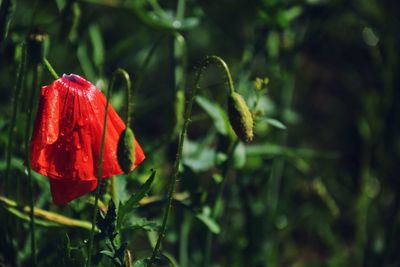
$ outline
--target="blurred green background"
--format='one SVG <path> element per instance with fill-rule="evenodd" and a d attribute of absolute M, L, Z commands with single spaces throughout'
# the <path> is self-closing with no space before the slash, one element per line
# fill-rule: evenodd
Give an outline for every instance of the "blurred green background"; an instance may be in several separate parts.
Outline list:
<path fill-rule="evenodd" d="M 105 91 L 112 73 L 119 66 L 131 73 L 135 90 L 132 128 L 146 154 L 146 161 L 127 177 L 119 177 L 119 192 L 121 199 L 126 199 L 148 175 L 151 168 L 157 169 L 157 176 L 150 195 L 164 195 L 175 155 L 177 131 L 181 124 L 182 90 L 191 87 L 197 63 L 207 55 L 217 55 L 224 59 L 231 70 L 237 91 L 243 95 L 255 115 L 255 138 L 251 144 L 239 143 L 227 172 L 227 182 L 223 192 L 222 213 L 215 221 L 209 218 L 210 209 L 218 191 L 230 130 L 224 126 L 226 103 L 225 84 L 219 68 L 209 68 L 204 74 L 188 134 L 177 192 L 186 192 L 188 197 L 174 205 L 164 249 L 181 266 L 204 266 L 206 235 L 210 228 L 217 227 L 219 234 L 213 236 L 210 266 L 400 266 L 398 251 L 400 236 L 400 178 L 400 87 L 399 73 L 400 3 L 394 0 L 310 0 L 306 1 L 286 0 L 235 1 L 155 0 L 120 1 L 116 0 L 58 1 L 17 1 L 6 39 L 3 24 L 0 50 L 0 149 L 5 156 L 17 67 L 21 53 L 20 44 L 32 29 L 41 29 L 49 35 L 47 58 L 59 74 L 75 73 L 85 77 Z M 2 206 L 0 210 L 0 266 L 29 266 L 28 222 L 11 214 Z M 21 204 L 27 204 L 27 188 L 23 165 L 24 111 L 30 95 L 32 74 L 28 73 L 19 106 L 13 152 L 12 188 L 5 188 L 4 179 L 0 179 L 0 193 Z M 37 227 L 38 266 L 60 266 L 61 240 L 67 232 L 73 246 L 79 247 L 88 236 L 88 231 L 80 228 L 43 225 Z M 38 207 L 82 220 L 90 220 L 90 208 L 85 197 L 63 207 L 52 205 L 46 177 L 35 175 L 35 202 Z M 124 234 L 135 260 L 150 254 L 156 230 L 140 227 Z M 132 219 L 145 217 L 156 222 L 161 218 L 163 201 L 140 207 Z M 112 100 L 113 106 L 123 115 L 124 91 L 117 88 Z M 52 77 L 44 69 L 42 85 L 51 83 Z M 0 163 L 2 175 L 5 168 L 4 156 Z M 6 13 L 0 13 L 0 22 L 4 24 Z M 2 11 L 8 1 L 1 2 Z M 4 223 L 7 217 L 12 223 Z"/>

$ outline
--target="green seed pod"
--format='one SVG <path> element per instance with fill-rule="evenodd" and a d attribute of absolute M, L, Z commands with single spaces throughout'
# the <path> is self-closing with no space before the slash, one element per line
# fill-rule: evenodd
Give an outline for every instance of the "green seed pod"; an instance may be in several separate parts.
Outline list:
<path fill-rule="evenodd" d="M 117 155 L 118 162 L 121 168 L 126 174 L 130 172 L 133 164 L 134 164 L 136 160 L 135 153 L 135 144 L 134 139 L 135 141 L 134 135 L 132 131 L 128 126 L 125 130 L 123 130 L 121 134 L 118 142 Z"/>
<path fill-rule="evenodd" d="M 248 142 L 252 141 L 253 137 L 253 120 L 252 115 L 245 101 L 241 95 L 233 91 L 228 98 L 228 112 L 230 123 L 237 136 L 243 141 L 248 143 Z"/>
<path fill-rule="evenodd" d="M 37 65 L 41 63 L 43 59 L 46 55 L 48 44 L 48 34 L 45 32 L 39 29 L 35 29 L 28 35 L 27 40 L 28 58 L 29 56 L 30 63 Z"/>

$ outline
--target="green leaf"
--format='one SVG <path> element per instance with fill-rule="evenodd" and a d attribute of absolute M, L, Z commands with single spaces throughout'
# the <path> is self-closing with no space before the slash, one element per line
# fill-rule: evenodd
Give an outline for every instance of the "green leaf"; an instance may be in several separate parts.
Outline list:
<path fill-rule="evenodd" d="M 88 55 L 88 48 L 86 43 L 85 42 L 81 42 L 77 50 L 77 56 L 83 71 L 88 80 L 93 81 L 95 81 L 96 73 L 93 65 Z"/>
<path fill-rule="evenodd" d="M 133 223 L 127 226 L 123 227 L 122 226 L 122 230 L 139 230 L 139 229 L 147 231 L 158 231 L 159 227 L 160 229 L 160 224 L 156 221 L 146 220 L 148 219 L 142 218 L 138 218 L 140 219 L 135 219 Z"/>
<path fill-rule="evenodd" d="M 150 190 L 155 177 L 156 171 L 152 171 L 152 173 L 150 176 L 143 185 L 142 185 L 137 193 L 132 195 L 125 203 L 120 203 L 118 211 L 117 222 L 117 229 L 120 229 L 124 221 L 126 215 L 132 210 L 138 207 L 139 206 L 139 202 Z"/>
<path fill-rule="evenodd" d="M 215 234 L 219 234 L 220 232 L 220 228 L 216 221 L 211 218 L 211 212 L 209 207 L 204 207 L 202 213 L 196 214 L 196 218 L 198 219 L 205 224 L 210 231 Z"/>
<path fill-rule="evenodd" d="M 142 260 L 136 260 L 138 261 L 134 262 L 133 267 L 148 267 L 148 266 L 145 259 L 140 259 Z"/>
<path fill-rule="evenodd" d="M 89 35 L 91 42 L 93 50 L 92 53 L 92 58 L 95 65 L 100 72 L 104 62 L 104 57 L 105 53 L 104 44 L 99 26 L 97 24 L 93 24 L 89 26 Z"/>
<path fill-rule="evenodd" d="M 284 129 L 283 130 L 287 129 L 287 128 L 283 123 L 278 120 L 270 118 L 265 118 L 263 121 L 270 125 L 280 129 Z"/>
<path fill-rule="evenodd" d="M 198 141 L 200 142 L 191 141 L 188 139 L 185 140 L 185 144 L 183 148 L 183 157 L 182 161 L 184 165 L 190 167 L 194 172 L 198 172 L 205 171 L 209 169 L 215 165 L 216 156 L 214 148 L 210 148 L 210 144 L 213 140 L 207 137 L 203 140 Z"/>
<path fill-rule="evenodd" d="M 123 266 L 124 260 L 124 253 L 127 247 L 127 243 L 125 242 L 123 242 L 119 248 L 115 251 L 114 256 L 114 262 L 116 265 Z"/>
<path fill-rule="evenodd" d="M 196 99 L 197 104 L 210 116 L 213 122 L 215 127 L 219 133 L 225 136 L 228 134 L 230 129 L 228 117 L 226 113 L 219 105 L 212 102 L 206 98 L 201 96 L 197 96 Z"/>
<path fill-rule="evenodd" d="M 242 168 L 245 165 L 246 161 L 246 152 L 245 145 L 241 142 L 239 142 L 236 147 L 233 153 L 233 166 L 238 169 Z"/>
<path fill-rule="evenodd" d="M 298 17 L 302 14 L 302 8 L 299 6 L 295 6 L 291 8 L 286 10 L 285 12 L 285 16 L 288 22 L 290 22 Z"/>
<path fill-rule="evenodd" d="M 195 17 L 191 17 L 182 19 L 177 19 L 171 14 L 165 11 L 158 5 L 157 1 L 150 1 L 151 6 L 152 10 L 149 10 L 149 5 L 147 5 L 147 1 L 135 0 L 137 1 L 126 1 L 128 6 L 133 9 L 133 10 L 139 18 L 143 22 L 150 26 L 155 28 L 174 31 L 179 30 L 187 30 L 193 28 L 199 24 L 199 20 Z"/>
<path fill-rule="evenodd" d="M 215 175 L 214 173 L 212 177 L 213 179 L 216 184 L 220 184 L 222 182 L 223 178 L 221 174 L 216 173 Z"/>
<path fill-rule="evenodd" d="M 116 208 L 114 203 L 112 199 L 111 199 L 109 203 L 107 212 L 105 216 L 102 215 L 100 211 L 99 212 L 97 218 L 97 225 L 103 235 L 111 240 L 113 240 L 115 236 L 115 231 L 116 217 Z"/>
<path fill-rule="evenodd" d="M 103 250 L 99 252 L 99 253 L 108 257 L 112 259 L 114 259 L 114 253 L 111 251 L 107 250 Z"/>

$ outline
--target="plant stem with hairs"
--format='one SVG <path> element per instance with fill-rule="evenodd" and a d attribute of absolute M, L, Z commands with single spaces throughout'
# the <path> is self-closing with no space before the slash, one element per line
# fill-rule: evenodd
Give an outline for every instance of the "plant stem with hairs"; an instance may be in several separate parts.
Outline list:
<path fill-rule="evenodd" d="M 20 95 L 21 89 L 24 83 L 26 71 L 26 62 L 27 58 L 26 53 L 26 43 L 22 43 L 22 49 L 21 60 L 18 69 L 16 82 L 14 90 L 13 108 L 11 120 L 9 128 L 8 139 L 6 159 L 6 171 L 5 175 L 6 193 L 7 197 L 7 191 L 9 188 L 9 179 L 11 164 L 11 160 L 13 140 L 13 136 L 15 129 L 16 119 L 18 108 L 18 103 Z"/>
<path fill-rule="evenodd" d="M 109 88 L 107 91 L 105 111 L 102 134 L 100 154 L 98 174 L 97 177 L 98 181 L 96 190 L 95 195 L 95 200 L 93 212 L 92 217 L 92 227 L 90 232 L 88 248 L 87 262 L 86 266 L 89 267 L 91 266 L 91 262 L 93 246 L 94 235 L 96 222 L 96 217 L 98 210 L 98 204 L 101 190 L 100 181 L 102 174 L 103 161 L 104 153 L 105 141 L 107 122 L 109 102 L 112 94 L 113 89 L 117 75 L 122 75 L 125 79 L 127 72 L 119 68 L 113 74 L 110 84 Z M 128 77 L 129 80 L 129 74 Z"/>
<path fill-rule="evenodd" d="M 35 227 L 34 204 L 34 195 L 32 173 L 30 159 L 30 148 L 29 144 L 31 132 L 31 127 L 33 111 L 35 104 L 36 96 L 40 82 L 42 73 L 42 68 L 41 64 L 33 65 L 33 75 L 31 95 L 27 112 L 27 116 L 25 134 L 25 151 L 27 171 L 28 180 L 29 186 L 28 185 L 29 191 L 29 198 L 30 214 L 29 212 L 30 220 L 31 246 L 32 260 L 32 265 L 36 267 L 36 257 L 35 234 Z"/>
<path fill-rule="evenodd" d="M 25 43 L 22 43 L 21 48 L 22 51 L 20 61 L 18 67 L 16 80 L 13 92 L 14 93 L 11 119 L 9 127 L 8 134 L 6 152 L 6 168 L 4 180 L 5 187 L 4 191 L 4 195 L 9 196 L 10 184 L 9 178 L 11 169 L 11 163 L 13 144 L 13 136 L 15 131 L 16 125 L 16 119 L 18 111 L 18 103 L 20 99 L 20 95 L 21 89 L 24 83 L 26 71 L 26 63 L 27 59 L 26 52 L 27 51 Z M 14 247 L 12 244 L 12 237 L 10 232 L 6 231 L 5 236 L 5 241 L 7 249 L 6 253 L 10 255 L 15 254 Z M 7 228 L 7 224 L 11 228 L 9 216 L 6 212 L 4 220 Z"/>
<path fill-rule="evenodd" d="M 229 69 L 224 61 L 220 58 L 216 56 L 210 56 L 203 60 L 199 65 L 194 82 L 194 86 L 190 88 L 189 96 L 186 105 L 184 116 L 184 120 L 181 132 L 179 138 L 178 148 L 175 162 L 173 172 L 168 182 L 168 189 L 167 202 L 164 213 L 161 227 L 159 233 L 157 242 L 150 259 L 149 266 L 152 266 L 160 250 L 162 242 L 165 236 L 166 228 L 170 211 L 171 209 L 175 187 L 176 182 L 179 178 L 179 168 L 182 156 L 183 146 L 188 126 L 190 122 L 191 113 L 194 99 L 198 92 L 200 88 L 199 83 L 202 76 L 207 67 L 212 63 L 218 65 L 223 70 L 230 94 L 234 92 L 233 83 L 230 73 Z"/>

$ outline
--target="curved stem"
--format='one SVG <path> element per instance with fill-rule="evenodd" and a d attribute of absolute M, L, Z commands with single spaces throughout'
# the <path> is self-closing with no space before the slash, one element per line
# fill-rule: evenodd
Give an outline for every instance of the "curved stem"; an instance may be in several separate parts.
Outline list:
<path fill-rule="evenodd" d="M 43 59 L 44 65 L 45 65 L 47 69 L 53 77 L 55 79 L 59 79 L 59 76 L 53 68 L 49 62 L 46 58 Z"/>
<path fill-rule="evenodd" d="M 226 81 L 229 92 L 231 94 L 235 91 L 234 89 L 232 77 L 230 73 L 230 71 L 227 65 L 224 60 L 217 56 L 209 56 L 203 61 L 202 66 L 203 64 L 205 68 L 206 67 L 211 64 L 214 64 L 221 68 L 225 76 Z"/>
<path fill-rule="evenodd" d="M 13 101 L 13 107 L 11 120 L 9 129 L 8 138 L 6 162 L 6 169 L 5 178 L 6 190 L 10 189 L 9 188 L 9 179 L 11 164 L 12 146 L 13 140 L 13 136 L 15 129 L 17 112 L 18 108 L 18 103 L 21 89 L 24 83 L 26 68 L 27 52 L 26 45 L 24 42 L 22 45 L 22 51 L 21 60 L 18 69 L 15 87 L 14 90 L 15 93 Z M 6 193 L 7 196 L 7 190 Z"/>
<path fill-rule="evenodd" d="M 132 106 L 133 91 L 131 92 L 132 89 L 131 84 L 131 80 L 129 75 L 128 72 L 121 68 L 119 68 L 115 71 L 115 75 L 119 75 L 123 78 L 125 82 L 126 102 L 126 108 L 125 106 L 126 112 L 126 126 L 129 127 L 130 127 L 131 120 Z"/>
<path fill-rule="evenodd" d="M 221 67 L 224 71 L 225 77 L 229 87 L 229 92 L 232 93 L 234 92 L 233 84 L 229 69 L 224 61 L 220 57 L 214 56 L 210 56 L 203 60 L 199 65 L 194 83 L 194 86 L 190 88 L 189 97 L 186 106 L 184 117 L 184 121 L 181 132 L 179 138 L 178 148 L 175 162 L 173 172 L 169 180 L 168 185 L 168 191 L 167 202 L 157 242 L 150 259 L 149 266 L 152 266 L 158 254 L 161 247 L 161 244 L 165 235 L 167 223 L 172 204 L 175 185 L 179 178 L 179 168 L 182 156 L 183 146 L 187 130 L 190 120 L 194 99 L 198 92 L 200 88 L 199 83 L 202 76 L 207 67 L 212 63 L 216 64 Z"/>
<path fill-rule="evenodd" d="M 99 164 L 98 174 L 97 177 L 98 181 L 96 190 L 94 207 L 92 217 L 92 227 L 90 232 L 88 249 L 87 262 L 86 266 L 89 267 L 91 266 L 91 262 L 93 245 L 94 233 L 96 221 L 96 217 L 98 209 L 98 205 L 100 194 L 101 187 L 100 185 L 100 181 L 102 174 L 103 161 L 104 153 L 105 141 L 106 131 L 108 112 L 109 103 L 112 93 L 115 81 L 119 71 L 118 70 L 114 72 L 109 88 L 107 92 L 106 100 L 105 113 L 104 117 L 101 144 Z"/>
<path fill-rule="evenodd" d="M 32 90 L 29 104 L 27 112 L 27 116 L 25 134 L 25 152 L 26 158 L 27 172 L 29 184 L 29 201 L 30 210 L 29 214 L 30 218 L 31 247 L 32 259 L 32 265 L 36 267 L 36 259 L 35 236 L 35 228 L 34 205 L 33 182 L 31 170 L 30 153 L 30 149 L 29 144 L 31 132 L 31 126 L 34 104 L 35 106 L 36 93 L 40 83 L 41 76 L 42 70 L 42 66 L 39 64 L 33 67 L 33 71 Z"/>

